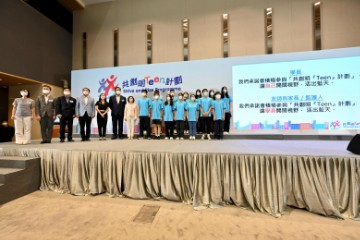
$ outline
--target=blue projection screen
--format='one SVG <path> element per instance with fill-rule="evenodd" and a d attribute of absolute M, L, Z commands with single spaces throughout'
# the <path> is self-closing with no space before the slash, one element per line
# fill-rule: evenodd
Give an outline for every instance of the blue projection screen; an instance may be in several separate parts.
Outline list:
<path fill-rule="evenodd" d="M 285 131 L 298 130 L 303 131 L 314 130 L 318 131 L 325 130 L 353 130 L 360 129 L 360 57 L 335 58 L 297 61 L 237 65 L 232 67 L 233 80 L 234 110 L 233 119 L 236 130 L 278 130 Z"/>

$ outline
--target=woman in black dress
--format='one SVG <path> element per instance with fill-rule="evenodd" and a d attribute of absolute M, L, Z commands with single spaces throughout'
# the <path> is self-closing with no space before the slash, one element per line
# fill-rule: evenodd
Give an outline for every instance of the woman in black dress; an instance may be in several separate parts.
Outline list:
<path fill-rule="evenodd" d="M 103 92 L 100 96 L 99 100 L 96 103 L 97 119 L 98 128 L 99 138 L 100 142 L 102 140 L 106 140 L 106 134 L 107 118 L 108 120 L 107 113 L 109 112 L 110 108 L 109 109 L 109 104 L 106 100 L 106 96 Z"/>

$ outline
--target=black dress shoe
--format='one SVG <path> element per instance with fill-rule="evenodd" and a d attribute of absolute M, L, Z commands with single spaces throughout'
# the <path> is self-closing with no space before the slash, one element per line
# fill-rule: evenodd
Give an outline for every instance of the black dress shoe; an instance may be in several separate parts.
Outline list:
<path fill-rule="evenodd" d="M 63 143 L 64 141 L 64 139 L 60 139 L 60 142 Z"/>
<path fill-rule="evenodd" d="M 92 141 L 89 139 L 89 138 L 85 140 L 87 141 Z"/>
<path fill-rule="evenodd" d="M 43 139 L 40 143 L 40 144 L 44 144 L 48 142 L 44 140 Z"/>
<path fill-rule="evenodd" d="M 117 136 L 112 136 L 111 140 L 112 138 L 112 140 L 117 139 Z"/>
<path fill-rule="evenodd" d="M 68 142 L 74 142 L 74 140 L 70 139 L 69 138 Z"/>
<path fill-rule="evenodd" d="M 86 139 L 81 139 L 82 142 L 86 141 Z"/>

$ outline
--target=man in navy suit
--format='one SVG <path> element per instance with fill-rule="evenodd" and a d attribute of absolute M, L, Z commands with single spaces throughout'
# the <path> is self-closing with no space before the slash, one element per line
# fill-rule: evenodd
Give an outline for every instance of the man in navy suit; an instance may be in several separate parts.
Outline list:
<path fill-rule="evenodd" d="M 60 118 L 60 142 L 64 142 L 65 138 L 65 127 L 67 126 L 68 130 L 68 134 L 67 138 L 69 142 L 73 142 L 72 137 L 73 123 L 73 119 L 75 116 L 76 99 L 72 97 L 71 98 L 71 93 L 70 88 L 64 88 L 64 95 L 59 97 L 57 100 L 56 109 L 57 116 Z"/>
<path fill-rule="evenodd" d="M 112 139 L 115 139 L 119 137 L 120 139 L 124 136 L 122 135 L 123 131 L 123 124 L 125 107 L 126 103 L 126 99 L 125 97 L 121 95 L 121 88 L 116 86 L 115 91 L 115 95 L 111 96 L 109 100 L 109 106 L 111 110 L 112 119 L 113 127 L 113 134 Z"/>
<path fill-rule="evenodd" d="M 76 115 L 79 119 L 80 127 L 80 133 L 82 140 L 80 141 L 90 141 L 91 125 L 92 118 L 96 117 L 95 116 L 95 100 L 89 95 L 90 93 L 90 89 L 86 87 L 84 88 L 83 89 L 83 95 L 77 99 L 76 103 L 76 107 L 75 109 Z M 86 134 L 85 131 L 85 125 L 86 127 Z"/>

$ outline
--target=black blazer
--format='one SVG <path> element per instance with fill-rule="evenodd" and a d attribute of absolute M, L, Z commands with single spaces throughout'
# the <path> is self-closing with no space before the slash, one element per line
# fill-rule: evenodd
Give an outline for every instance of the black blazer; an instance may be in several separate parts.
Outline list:
<path fill-rule="evenodd" d="M 111 115 L 114 116 L 123 116 L 124 114 L 126 102 L 126 98 L 125 97 L 120 95 L 120 99 L 119 103 L 117 103 L 115 94 L 114 95 L 110 97 L 109 102 L 109 106 L 111 110 Z"/>
<path fill-rule="evenodd" d="M 64 117 L 74 117 L 72 116 L 76 114 L 75 113 L 76 99 L 72 97 L 69 97 L 69 103 L 67 103 L 66 98 L 65 96 L 62 96 L 57 99 L 56 110 L 56 114 L 60 114 Z"/>

